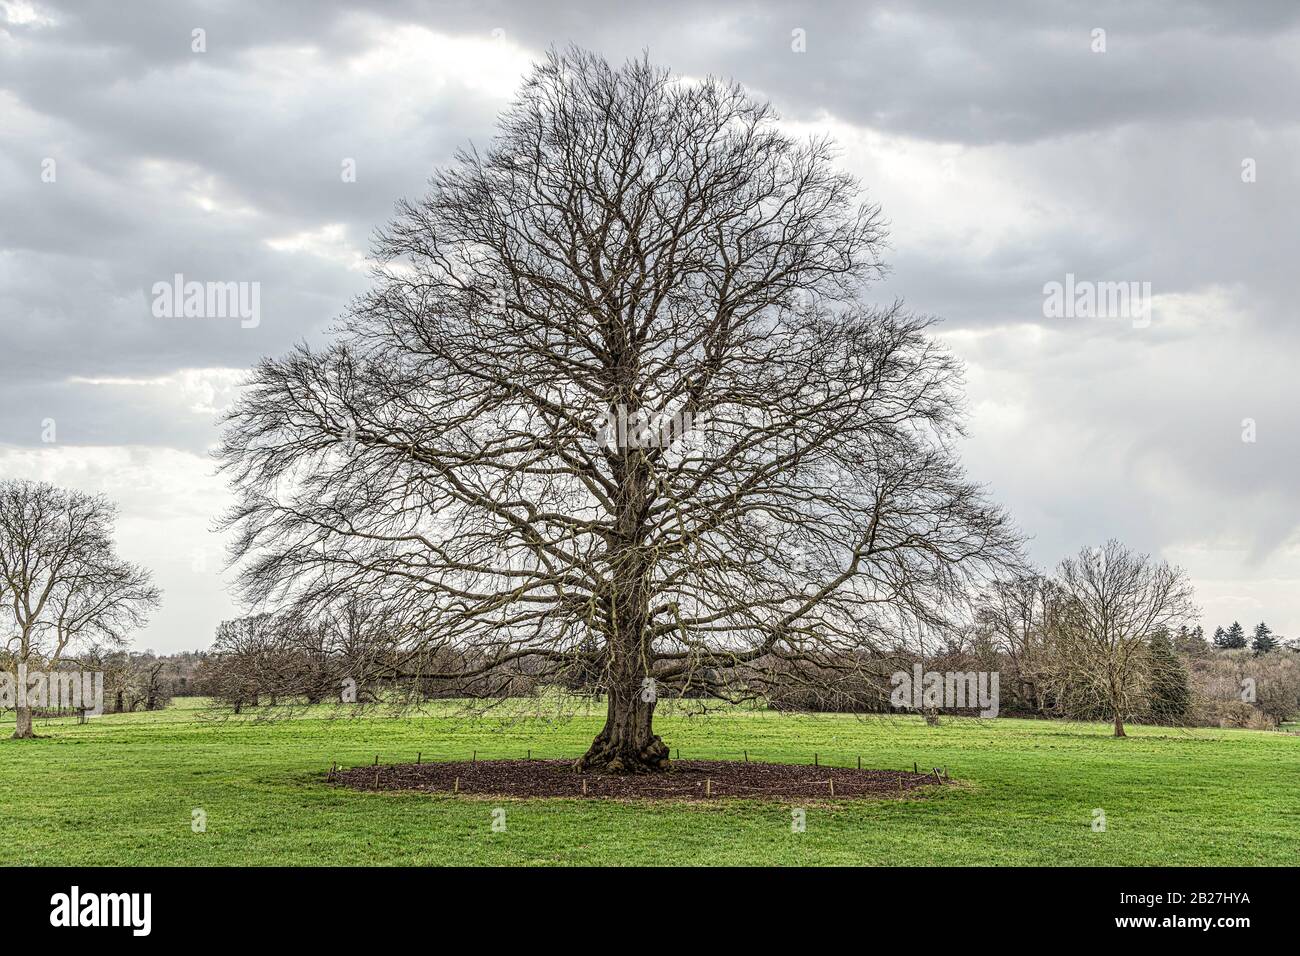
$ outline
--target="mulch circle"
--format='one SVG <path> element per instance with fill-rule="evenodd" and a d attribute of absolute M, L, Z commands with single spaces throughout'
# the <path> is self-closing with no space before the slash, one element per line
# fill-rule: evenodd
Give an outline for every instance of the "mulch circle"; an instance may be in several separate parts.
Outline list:
<path fill-rule="evenodd" d="M 669 770 L 660 774 L 639 775 L 577 774 L 571 760 L 499 760 L 365 766 L 334 770 L 329 777 L 334 783 L 361 791 L 420 791 L 438 793 L 457 793 L 472 797 L 651 799 L 656 800 L 703 800 L 725 798 L 780 799 L 849 799 L 898 797 L 925 787 L 947 782 L 934 773 L 729 761 L 701 760 L 672 761 Z"/>

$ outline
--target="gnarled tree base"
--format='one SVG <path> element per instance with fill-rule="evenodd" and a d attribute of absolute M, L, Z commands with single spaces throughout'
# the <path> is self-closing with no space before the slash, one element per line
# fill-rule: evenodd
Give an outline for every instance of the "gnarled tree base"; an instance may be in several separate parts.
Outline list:
<path fill-rule="evenodd" d="M 653 734 L 644 745 L 611 739 L 607 731 L 602 731 L 595 739 L 588 752 L 575 763 L 575 770 L 580 773 L 592 772 L 618 774 L 657 773 L 668 769 L 670 751 L 659 736 Z"/>

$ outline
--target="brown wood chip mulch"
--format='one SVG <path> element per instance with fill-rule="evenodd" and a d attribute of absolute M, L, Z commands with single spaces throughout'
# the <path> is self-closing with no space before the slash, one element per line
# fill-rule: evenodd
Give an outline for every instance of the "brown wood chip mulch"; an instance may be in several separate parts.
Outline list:
<path fill-rule="evenodd" d="M 470 797 L 659 799 L 664 800 L 699 800 L 729 798 L 772 799 L 847 799 L 900 797 L 924 787 L 948 782 L 939 775 L 904 771 L 708 760 L 673 761 L 669 772 L 641 775 L 577 774 L 570 760 L 497 760 L 363 766 L 332 771 L 327 779 L 336 784 L 363 791 L 421 791 L 435 793 L 458 793 Z"/>

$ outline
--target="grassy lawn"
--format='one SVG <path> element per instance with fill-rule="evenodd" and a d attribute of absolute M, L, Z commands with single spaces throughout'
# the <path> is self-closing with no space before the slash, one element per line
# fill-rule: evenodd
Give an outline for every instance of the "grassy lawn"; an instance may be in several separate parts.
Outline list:
<path fill-rule="evenodd" d="M 809 763 L 815 751 L 824 763 L 895 769 L 945 766 L 958 786 L 937 788 L 925 799 L 808 803 L 804 833 L 791 833 L 791 804 L 725 801 L 708 804 L 620 803 L 576 800 L 516 801 L 351 792 L 323 784 L 331 760 L 346 765 L 426 759 L 492 758 L 577 756 L 601 723 L 595 712 L 563 720 L 464 719 L 448 708 L 422 716 L 329 719 L 325 712 L 283 721 L 217 720 L 183 700 L 165 713 L 101 716 L 80 727 L 72 721 L 37 722 L 44 739 L 0 743 L 0 864 L 130 865 L 585 864 L 924 865 L 928 864 L 1197 865 L 1294 865 L 1300 862 L 1300 738 L 1276 733 L 1132 727 L 1128 739 L 1112 740 L 1104 726 L 1013 720 L 955 720 L 933 729 L 918 719 L 788 715 L 737 710 L 700 718 L 666 717 L 656 723 L 665 740 L 685 758 L 727 758 Z M 494 807 L 506 808 L 506 832 L 491 830 Z M 206 813 L 206 833 L 192 832 L 192 812 Z M 1094 807 L 1105 812 L 1106 832 L 1092 830 Z"/>

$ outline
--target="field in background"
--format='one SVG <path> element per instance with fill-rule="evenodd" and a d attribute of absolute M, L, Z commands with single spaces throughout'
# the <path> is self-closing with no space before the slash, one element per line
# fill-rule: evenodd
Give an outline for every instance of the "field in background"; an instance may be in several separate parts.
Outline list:
<path fill-rule="evenodd" d="M 1295 865 L 1300 859 L 1300 738 L 1272 732 L 1131 727 L 1129 739 L 1110 739 L 1105 726 L 1018 720 L 952 720 L 931 728 L 918 719 L 728 711 L 702 718 L 666 717 L 656 723 L 667 743 L 684 757 L 742 759 L 822 763 L 895 769 L 946 767 L 955 783 L 921 799 L 806 803 L 806 833 L 791 833 L 791 804 L 723 801 L 710 804 L 621 803 L 575 800 L 519 801 L 354 792 L 324 784 L 327 767 L 414 760 L 513 757 L 571 757 L 581 753 L 601 723 L 603 708 L 562 721 L 466 720 L 446 704 L 423 716 L 330 719 L 325 709 L 284 721 L 215 720 L 189 700 L 163 712 L 101 716 L 80 727 L 72 720 L 37 722 L 44 739 L 0 743 L 0 864 L 85 865 L 793 864 Z M 506 832 L 492 831 L 493 811 L 505 808 Z M 206 833 L 192 832 L 194 810 L 206 816 Z M 1105 813 L 1106 832 L 1093 831 L 1094 808 Z"/>

